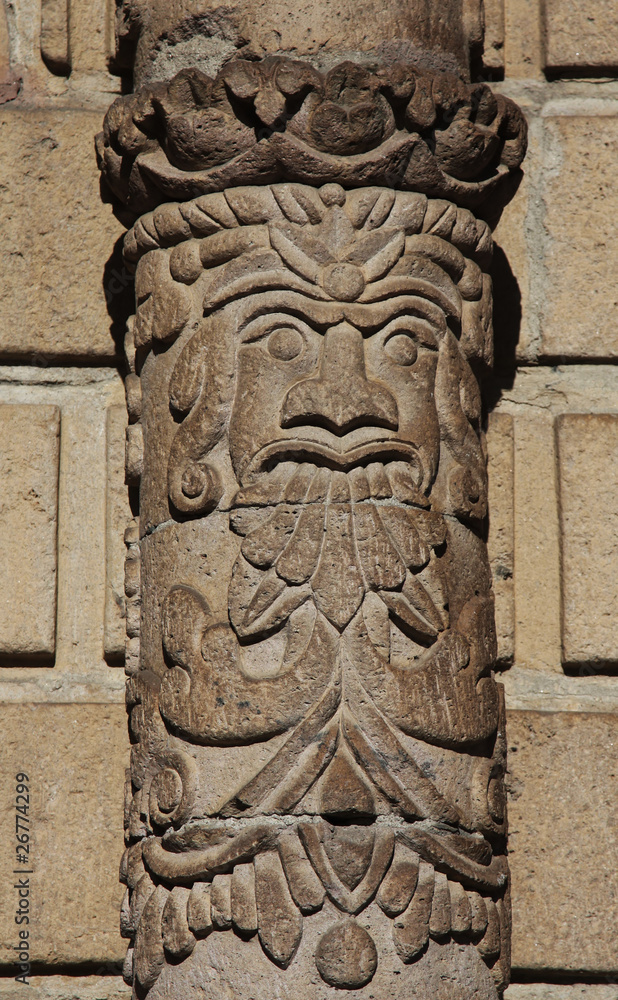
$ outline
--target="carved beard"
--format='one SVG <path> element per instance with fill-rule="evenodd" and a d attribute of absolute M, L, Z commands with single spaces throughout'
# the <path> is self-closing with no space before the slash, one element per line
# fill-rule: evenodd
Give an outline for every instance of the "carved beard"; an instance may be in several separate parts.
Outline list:
<path fill-rule="evenodd" d="M 308 463 L 284 462 L 236 495 L 230 519 L 232 529 L 244 538 L 233 572 L 229 595 L 230 622 L 240 638 L 260 637 L 279 628 L 299 606 L 309 599 L 338 631 L 343 633 L 369 593 L 377 594 L 400 629 L 422 646 L 429 646 L 448 625 L 447 601 L 436 549 L 443 547 L 447 531 L 443 516 L 410 504 L 429 503 L 420 493 L 414 470 L 408 463 L 397 461 L 384 464 L 376 462 L 344 472 Z"/>

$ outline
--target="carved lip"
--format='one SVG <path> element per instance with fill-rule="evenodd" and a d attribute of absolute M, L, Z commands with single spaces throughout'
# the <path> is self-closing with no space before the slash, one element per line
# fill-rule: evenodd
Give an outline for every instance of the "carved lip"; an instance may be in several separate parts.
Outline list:
<path fill-rule="evenodd" d="M 412 462 L 414 467 L 420 473 L 419 480 L 423 478 L 423 466 L 417 446 L 394 439 L 377 439 L 349 449 L 340 451 L 315 441 L 298 439 L 281 439 L 265 446 L 256 453 L 244 475 L 269 470 L 279 463 L 289 461 L 305 462 L 338 470 L 345 471 L 374 462 L 386 462 L 401 461 Z"/>

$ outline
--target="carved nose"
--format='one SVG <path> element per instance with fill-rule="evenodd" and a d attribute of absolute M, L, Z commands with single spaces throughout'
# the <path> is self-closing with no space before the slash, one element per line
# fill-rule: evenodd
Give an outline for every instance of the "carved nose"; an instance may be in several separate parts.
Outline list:
<path fill-rule="evenodd" d="M 327 331 L 324 340 L 319 375 L 298 383 L 290 389 L 283 404 L 281 420 L 282 427 L 312 424 L 322 426 L 340 436 L 359 426 L 373 425 L 396 430 L 398 426 L 398 413 L 396 401 L 387 389 L 366 377 L 363 340 L 360 332 L 347 324 L 343 323 Z"/>

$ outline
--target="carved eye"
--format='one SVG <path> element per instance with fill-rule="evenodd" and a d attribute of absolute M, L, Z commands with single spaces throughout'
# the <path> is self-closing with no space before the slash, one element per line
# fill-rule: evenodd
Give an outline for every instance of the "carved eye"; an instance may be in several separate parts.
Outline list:
<path fill-rule="evenodd" d="M 300 333 L 296 329 L 288 327 L 289 328 L 280 328 L 272 332 L 268 339 L 267 345 L 269 353 L 278 360 L 287 361 L 293 360 L 300 354 L 303 347 L 303 339 Z"/>
<path fill-rule="evenodd" d="M 401 332 L 395 334 L 389 338 L 385 345 L 385 350 L 390 359 L 395 363 L 402 366 L 409 366 L 413 365 L 417 358 L 418 352 L 415 341 L 406 333 Z"/>

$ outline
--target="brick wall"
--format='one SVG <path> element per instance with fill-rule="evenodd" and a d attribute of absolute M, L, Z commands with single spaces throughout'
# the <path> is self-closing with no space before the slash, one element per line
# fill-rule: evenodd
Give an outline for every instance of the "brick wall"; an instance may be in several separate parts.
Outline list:
<path fill-rule="evenodd" d="M 507 690 L 514 972 L 507 1000 L 617 1000 L 618 818 L 615 745 L 618 728 L 618 555 L 618 223 L 618 11 L 611 0 L 488 0 L 486 74 L 526 110 L 532 139 L 522 186 L 497 226 L 495 274 L 498 368 L 486 391 L 491 494 L 490 550 L 496 591 L 502 678 Z M 0 209 L 3 227 L 0 279 L 0 522 L 3 589 L 0 593 L 0 716 L 4 732 L 0 776 L 0 874 L 5 902 L 0 911 L 0 999 L 18 996 L 13 962 L 14 774 L 30 775 L 32 803 L 32 959 L 38 972 L 27 995 L 36 1000 L 115 1000 L 130 995 L 117 973 L 125 949 L 117 928 L 122 889 L 116 878 L 122 843 L 122 791 L 129 750 L 123 701 L 123 529 L 130 514 L 123 480 L 124 399 L 116 348 L 132 290 L 119 253 L 124 226 L 100 195 L 92 138 L 121 83 L 108 69 L 113 43 L 111 12 L 104 0 L 7 0 L 0 8 Z"/>

